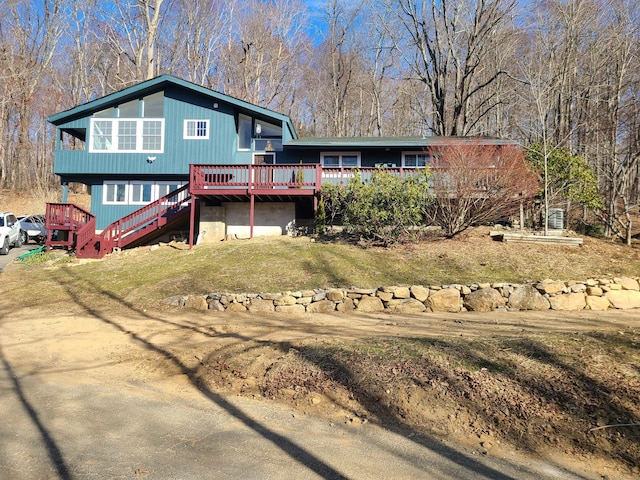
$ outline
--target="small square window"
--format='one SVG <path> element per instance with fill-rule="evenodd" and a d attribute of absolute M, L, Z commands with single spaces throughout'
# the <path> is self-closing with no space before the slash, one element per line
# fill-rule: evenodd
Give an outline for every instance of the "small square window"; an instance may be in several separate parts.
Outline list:
<path fill-rule="evenodd" d="M 209 139 L 209 120 L 184 120 L 184 133 L 183 135 L 184 139 Z"/>

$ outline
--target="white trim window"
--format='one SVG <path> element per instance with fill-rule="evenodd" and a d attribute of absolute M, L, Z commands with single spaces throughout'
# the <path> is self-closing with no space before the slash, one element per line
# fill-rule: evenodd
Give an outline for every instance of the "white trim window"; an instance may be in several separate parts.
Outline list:
<path fill-rule="evenodd" d="M 183 139 L 200 139 L 204 140 L 209 139 L 209 119 L 201 120 L 189 119 L 185 119 L 184 122 Z"/>
<path fill-rule="evenodd" d="M 162 153 L 164 145 L 164 119 L 143 119 L 131 118 L 127 119 L 115 118 L 111 119 L 101 118 L 91 118 L 90 125 L 90 152 L 153 153 Z"/>
<path fill-rule="evenodd" d="M 157 182 L 157 198 L 165 196 L 172 192 L 181 188 L 185 183 L 174 181 L 175 182 L 168 181 L 170 182 Z M 187 191 L 182 194 L 187 195 Z"/>
<path fill-rule="evenodd" d="M 323 167 L 355 168 L 361 167 L 361 157 L 360 152 L 325 152 L 321 154 L 321 163 Z"/>
<path fill-rule="evenodd" d="M 120 204 L 118 205 L 128 204 L 128 182 L 124 181 L 105 181 L 103 185 L 103 204 Z"/>
<path fill-rule="evenodd" d="M 242 151 L 246 151 L 251 150 L 253 133 L 252 130 L 252 118 L 242 114 L 238 115 L 238 150 Z"/>
<path fill-rule="evenodd" d="M 430 155 L 424 152 L 402 152 L 402 168 L 424 168 L 429 165 L 431 159 Z"/>
<path fill-rule="evenodd" d="M 176 181 L 158 182 L 134 181 L 121 181 L 103 181 L 103 204 L 108 205 L 144 205 L 152 202 L 182 187 L 185 183 Z M 188 192 L 184 192 L 185 197 Z"/>
<path fill-rule="evenodd" d="M 156 189 L 153 182 L 135 181 L 130 182 L 130 204 L 145 204 L 149 203 L 154 200 L 154 197 L 157 198 Z"/>

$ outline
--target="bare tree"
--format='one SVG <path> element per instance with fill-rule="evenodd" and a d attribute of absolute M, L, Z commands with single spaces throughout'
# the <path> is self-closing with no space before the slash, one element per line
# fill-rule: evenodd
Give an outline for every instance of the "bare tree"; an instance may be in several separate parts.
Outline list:
<path fill-rule="evenodd" d="M 221 89 L 226 93 L 253 103 L 287 113 L 295 100 L 295 91 L 299 78 L 297 74 L 300 58 L 307 47 L 305 32 L 306 19 L 300 0 L 277 0 L 266 2 L 259 0 L 250 0 L 235 8 L 232 12 L 222 56 L 222 66 L 220 82 Z"/>
<path fill-rule="evenodd" d="M 312 93 L 311 103 L 318 114 L 314 116 L 313 132 L 318 135 L 333 136 L 348 136 L 354 125 L 352 118 L 358 98 L 355 78 L 359 69 L 358 63 L 362 57 L 355 39 L 353 26 L 357 24 L 362 4 L 351 5 L 335 0 L 328 2 L 324 15 L 327 27 L 326 36 L 317 47 L 306 78 L 307 90 Z"/>
<path fill-rule="evenodd" d="M 174 0 L 174 6 L 164 30 L 163 41 L 161 49 L 164 69 L 195 83 L 211 87 L 216 86 L 220 83 L 216 77 L 220 72 L 219 64 L 222 60 L 222 48 L 226 43 L 231 20 L 232 4 L 221 0 Z"/>
<path fill-rule="evenodd" d="M 164 0 L 116 0 L 112 2 L 102 3 L 100 15 L 103 19 L 104 34 L 112 49 L 114 57 L 118 59 L 126 59 L 127 63 L 122 70 L 118 72 L 120 85 L 114 87 L 119 88 L 137 81 L 141 81 L 152 78 L 158 74 L 160 61 L 156 58 L 158 42 L 164 13 L 163 4 Z"/>
<path fill-rule="evenodd" d="M 433 160 L 430 180 L 432 184 L 433 200 L 427 210 L 432 222 L 440 226 L 447 237 L 453 237 L 473 225 L 494 222 L 507 218 L 519 210 L 521 204 L 533 198 L 539 190 L 539 186 L 536 173 L 531 170 L 525 159 L 524 151 L 515 146 L 494 146 L 473 142 L 459 142 L 435 148 L 431 153 Z"/>
<path fill-rule="evenodd" d="M 43 83 L 48 77 L 56 48 L 65 28 L 65 0 L 45 0 L 38 2 L 17 0 L 6 4 L 0 23 L 0 66 L 2 79 L 0 108 L 1 120 L 0 135 L 2 139 L 2 146 L 0 152 L 0 187 L 23 188 L 29 183 L 44 185 L 50 182 L 50 162 L 40 150 L 41 156 L 30 154 L 38 143 L 38 137 L 45 134 L 44 123 L 45 114 L 40 108 L 46 98 Z"/>
<path fill-rule="evenodd" d="M 473 132 L 475 124 L 497 106 L 496 100 L 486 92 L 491 85 L 497 81 L 503 72 L 491 63 L 493 51 L 500 46 L 491 39 L 500 29 L 515 5 L 515 0 L 444 0 L 437 2 L 425 2 L 418 0 L 387 0 L 384 7 L 395 12 L 399 28 L 392 24 L 387 27 L 396 37 L 396 46 L 416 77 L 427 85 L 433 110 L 430 119 L 425 119 L 429 129 L 438 135 L 467 135 Z"/>
<path fill-rule="evenodd" d="M 609 11 L 609 22 L 605 31 L 606 39 L 606 54 L 611 59 L 607 64 L 607 68 L 600 72 L 604 95 L 598 104 L 603 114 L 600 126 L 602 134 L 598 148 L 606 185 L 606 206 L 603 218 L 608 231 L 614 233 L 626 243 L 631 245 L 632 229 L 632 221 L 631 210 L 636 207 L 633 195 L 634 187 L 638 181 L 638 168 L 640 156 L 637 127 L 639 122 L 637 117 L 640 92 L 640 74 L 638 67 L 640 44 L 640 33 L 637 22 L 640 8 L 635 2 L 621 0 L 617 6 Z"/>

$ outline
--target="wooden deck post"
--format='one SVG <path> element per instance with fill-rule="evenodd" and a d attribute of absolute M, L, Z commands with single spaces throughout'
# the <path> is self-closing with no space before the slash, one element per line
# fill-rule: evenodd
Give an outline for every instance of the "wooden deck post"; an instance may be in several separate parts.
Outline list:
<path fill-rule="evenodd" d="M 254 227 L 255 205 L 255 196 L 252 192 L 250 195 L 250 238 L 253 238 Z"/>
<path fill-rule="evenodd" d="M 190 216 L 189 239 L 189 249 L 192 249 L 194 244 L 195 219 L 196 202 L 197 198 L 195 195 L 192 195 L 190 209 Z"/>

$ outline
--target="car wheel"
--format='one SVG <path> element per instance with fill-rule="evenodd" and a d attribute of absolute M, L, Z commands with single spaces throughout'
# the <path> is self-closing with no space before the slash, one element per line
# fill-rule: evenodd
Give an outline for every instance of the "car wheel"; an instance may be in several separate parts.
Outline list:
<path fill-rule="evenodd" d="M 0 249 L 0 255 L 7 255 L 9 251 L 9 239 L 5 237 L 5 239 L 1 248 Z"/>
<path fill-rule="evenodd" d="M 28 235 L 26 231 L 21 231 L 21 240 L 23 245 L 29 244 L 28 243 L 29 239 Z"/>
<path fill-rule="evenodd" d="M 23 244 L 23 233 L 24 232 L 20 231 L 18 237 L 15 242 L 14 245 L 16 248 L 20 248 Z"/>

